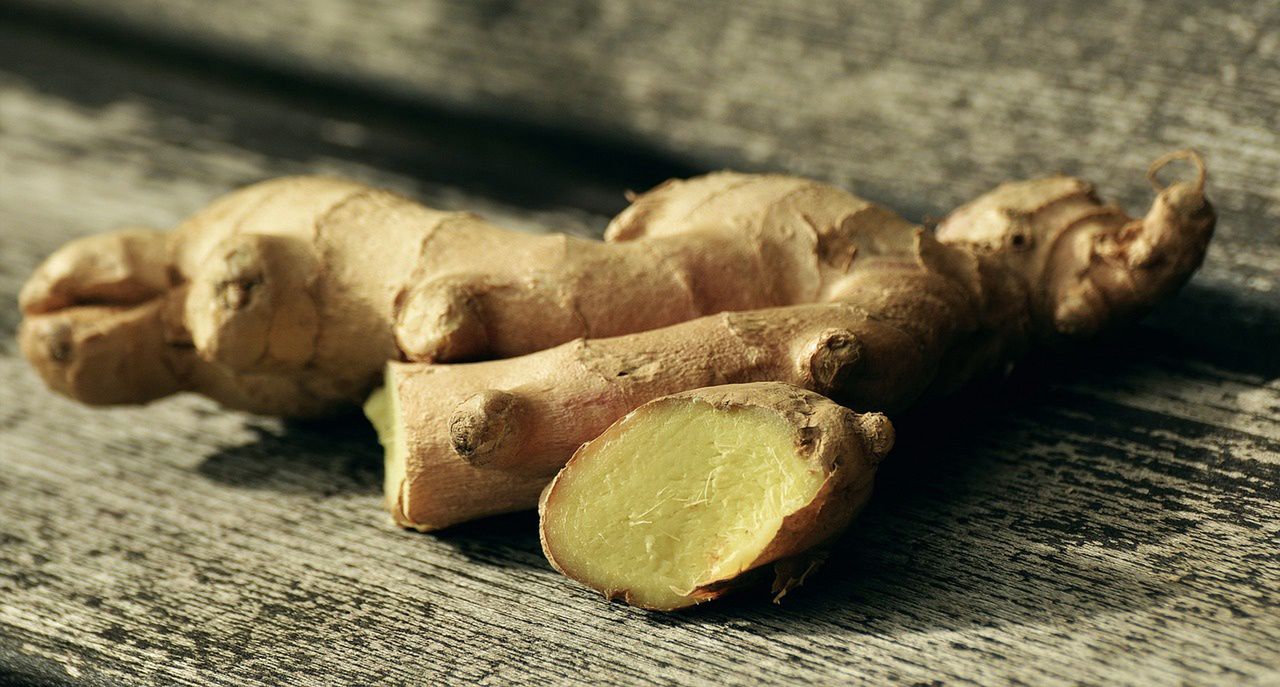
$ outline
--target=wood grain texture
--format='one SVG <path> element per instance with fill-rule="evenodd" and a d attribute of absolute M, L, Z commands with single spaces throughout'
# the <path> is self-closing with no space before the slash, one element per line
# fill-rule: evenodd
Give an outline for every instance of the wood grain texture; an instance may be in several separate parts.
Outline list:
<path fill-rule="evenodd" d="M 227 188 L 271 175 L 324 170 L 398 188 L 435 205 L 474 208 L 515 227 L 597 232 L 621 189 L 663 170 L 663 161 L 646 156 L 643 173 L 629 173 L 629 157 L 604 172 L 592 160 L 625 151 L 587 148 L 567 159 L 558 146 L 518 135 L 486 148 L 493 131 L 436 114 L 415 125 L 415 110 L 339 97 L 321 98 L 240 72 L 81 47 L 57 34 L 0 27 L 0 299 L 0 542 L 0 681 L 101 684 L 834 684 L 1268 684 L 1280 679 L 1280 307 L 1272 130 L 1264 130 L 1272 90 L 1239 88 L 1239 103 L 1224 101 L 1223 126 L 1194 141 L 1209 150 L 1224 228 L 1204 270 L 1179 298 L 1093 353 L 1032 361 L 1004 388 L 906 418 L 871 505 L 818 578 L 779 607 L 753 595 L 679 615 L 655 615 L 605 603 L 554 574 L 540 556 L 531 515 L 510 516 L 427 536 L 394 530 L 379 511 L 377 450 L 359 420 L 296 426 L 224 412 L 197 398 L 174 398 L 143 409 L 90 410 L 48 394 L 13 351 L 14 294 L 37 260 L 70 237 L 133 221 L 166 226 Z M 1060 115 L 1037 93 L 1026 110 L 991 108 L 972 121 L 933 108 L 900 71 L 879 78 L 905 78 L 890 118 L 872 137 L 841 137 L 857 116 L 811 133 L 775 109 L 716 117 L 679 99 L 651 107 L 694 127 L 667 142 L 676 149 L 722 121 L 754 122 L 761 134 L 690 146 L 696 154 L 867 180 L 852 186 L 924 216 L 998 179 L 1066 160 L 1131 202 L 1143 197 L 1143 158 L 1167 144 L 1158 128 L 1138 132 L 1090 110 Z M 1054 84 L 1053 61 L 1015 59 L 1053 41 L 1034 31 L 1008 45 L 925 41 L 899 28 L 907 59 L 875 52 L 887 40 L 868 29 L 847 59 L 891 66 L 933 51 L 926 73 L 990 78 L 962 60 L 967 51 L 993 51 L 987 64 L 1018 64 L 1031 81 Z M 1190 96 L 1159 79 L 1176 60 L 1225 60 L 1257 85 L 1280 79 L 1260 48 L 1238 57 L 1215 44 L 1160 53 L 1157 67 L 1114 66 L 1141 93 L 1125 113 Z M 1058 117 L 1081 136 L 1073 145 L 1051 132 L 1027 137 L 1026 119 Z M 1156 46 L 1199 35 L 1172 20 L 1137 36 Z M 963 7 L 993 33 L 1013 10 L 980 3 Z M 1109 62 L 1101 57 L 1074 92 L 1089 101 Z M 360 24 L 346 46 L 355 53 L 385 49 Z M 798 20 L 775 23 L 781 36 L 821 27 Z M 663 45 L 676 39 L 632 21 L 631 29 Z M 811 57 L 759 51 L 761 58 L 793 64 Z M 930 136 L 957 140 L 914 158 Z M 853 98 L 862 113 L 889 106 Z M 1114 38 L 1104 16 L 1086 20 Z M 277 24 L 282 52 L 296 51 Z"/>
<path fill-rule="evenodd" d="M 1215 179 L 1258 218 L 1280 219 L 1275 181 L 1280 173 L 1280 5 L 1264 2 L 1007 2 L 1003 0 L 909 0 L 889 3 L 860 0 L 814 3 L 767 0 L 691 3 L 674 0 L 424 0 L 258 2 L 251 0 L 4 0 L 8 4 L 138 32 L 158 41 L 347 85 L 381 89 L 407 99 L 604 135 L 632 143 L 643 140 L 710 166 L 783 168 L 853 186 L 897 207 L 937 214 L 1010 175 L 1037 174 L 1048 168 L 1092 172 L 1126 190 L 1143 188 L 1132 172 L 1171 147 L 1198 146 L 1213 160 Z"/>

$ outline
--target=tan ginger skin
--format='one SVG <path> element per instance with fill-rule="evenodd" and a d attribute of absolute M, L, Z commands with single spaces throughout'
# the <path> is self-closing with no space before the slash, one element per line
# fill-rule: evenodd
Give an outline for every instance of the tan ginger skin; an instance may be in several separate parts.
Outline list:
<path fill-rule="evenodd" d="M 535 235 L 499 229 L 468 213 L 432 211 L 394 193 L 335 178 L 303 177 L 267 181 L 224 196 L 169 233 L 135 229 L 83 238 L 60 248 L 37 269 L 19 296 L 25 319 L 20 335 L 24 353 L 52 388 L 90 404 L 141 403 L 180 391 L 197 391 L 233 408 L 286 416 L 312 416 L 360 403 L 379 380 L 387 360 L 441 362 L 518 356 L 582 337 L 612 336 L 647 330 L 717 312 L 804 302 L 817 297 L 813 232 L 785 233 L 766 221 L 752 227 L 724 222 L 653 240 L 601 242 L 561 235 Z M 772 193 L 787 193 L 809 182 L 777 179 Z M 696 185 L 719 186 L 715 176 Z"/>
<path fill-rule="evenodd" d="M 817 391 L 859 411 L 897 412 L 927 394 L 947 393 L 980 373 L 1007 366 L 1031 347 L 1077 340 L 1134 319 L 1185 282 L 1202 260 L 1216 218 L 1204 196 L 1205 166 L 1189 150 L 1157 160 L 1149 174 L 1159 193 L 1146 217 L 1135 219 L 1099 200 L 1087 182 L 1061 176 L 1003 185 L 950 214 L 933 234 L 839 188 L 795 177 L 722 173 L 668 183 L 640 196 L 609 226 L 605 242 L 503 231 L 470 214 L 436 212 L 390 192 L 326 178 L 290 178 L 259 184 L 223 197 L 172 232 L 128 231 L 80 239 L 59 250 L 38 269 L 22 292 L 22 349 L 51 388 L 89 403 L 137 403 L 185 390 L 203 393 L 230 407 L 286 416 L 316 415 L 357 403 L 377 384 L 389 359 L 388 390 L 400 401 L 408 453 L 402 474 L 388 484 L 388 502 L 397 523 L 426 530 L 535 505 L 540 490 L 578 447 L 640 404 L 669 394 L 720 384 L 773 381 Z M 1196 179 L 1161 188 L 1154 173 L 1179 157 L 1198 169 Z M 461 366 L 446 362 L 500 358 Z"/>

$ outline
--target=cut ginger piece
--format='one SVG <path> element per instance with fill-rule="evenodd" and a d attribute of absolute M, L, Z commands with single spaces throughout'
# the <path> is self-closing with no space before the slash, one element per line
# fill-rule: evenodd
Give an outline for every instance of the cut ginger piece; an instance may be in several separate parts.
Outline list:
<path fill-rule="evenodd" d="M 876 465 L 892 444 L 892 427 L 882 414 L 856 414 L 817 394 L 780 382 L 711 387 L 659 398 L 638 408 L 580 449 L 543 493 L 540 507 L 542 544 L 549 561 L 565 575 L 630 604 L 656 610 L 673 610 L 710 600 L 757 576 L 748 574 L 775 563 L 775 591 L 781 596 L 809 570 L 805 554 L 839 534 L 869 497 Z"/>

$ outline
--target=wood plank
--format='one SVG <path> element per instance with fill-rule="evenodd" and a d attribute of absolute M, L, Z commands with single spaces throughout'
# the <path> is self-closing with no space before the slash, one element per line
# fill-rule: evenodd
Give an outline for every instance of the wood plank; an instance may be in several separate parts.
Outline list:
<path fill-rule="evenodd" d="M 468 1 L 326 0 L 268 3 L 250 0 L 5 0 L 13 7 L 176 49 L 256 64 L 349 87 L 380 90 L 410 100 L 658 146 L 710 167 L 780 168 L 844 183 L 897 207 L 935 215 L 1005 178 L 1056 169 L 1089 173 L 1132 203 L 1147 197 L 1139 169 L 1164 150 L 1193 145 L 1205 151 L 1213 164 L 1218 196 L 1232 206 L 1250 208 L 1249 215 L 1227 215 L 1224 230 L 1259 236 L 1280 217 L 1280 32 L 1280 7 L 1273 3 L 1125 2 L 1010 3 L 1005 0 L 799 3 L 764 0 L 699 4 L 669 0 Z"/>
<path fill-rule="evenodd" d="M 540 556 L 531 515 L 510 516 L 427 537 L 390 528 L 379 509 L 377 450 L 360 421 L 298 426 L 219 411 L 203 400 L 183 397 L 135 409 L 91 410 L 48 394 L 13 351 L 13 295 L 35 262 L 64 239 L 129 221 L 167 226 L 217 192 L 268 175 L 324 170 L 396 187 L 437 205 L 475 208 L 522 228 L 599 231 L 599 206 L 631 182 L 560 160 L 537 211 L 455 187 L 450 163 L 475 146 L 464 182 L 535 176 L 510 160 L 540 161 L 557 147 L 510 141 L 522 154 L 510 156 L 449 132 L 403 126 L 405 111 L 362 113 L 362 103 L 273 96 L 272 89 L 100 51 L 77 52 L 52 34 L 0 29 L 0 294 L 0 482 L 0 679 L 113 684 L 563 684 L 589 679 L 598 684 L 995 683 L 1074 684 L 1271 683 L 1280 665 L 1280 484 L 1277 367 L 1258 342 L 1278 340 L 1276 300 L 1248 280 L 1276 275 L 1277 241 L 1226 230 L 1206 269 L 1180 298 L 1139 328 L 1090 353 L 1030 364 L 1001 392 L 907 418 L 872 505 L 818 579 L 777 607 L 758 594 L 678 615 L 650 614 L 603 602 L 552 573 Z M 1222 195 L 1224 210 L 1255 225 L 1270 211 L 1242 192 Z M 878 174 L 908 180 L 912 168 L 886 158 Z"/>

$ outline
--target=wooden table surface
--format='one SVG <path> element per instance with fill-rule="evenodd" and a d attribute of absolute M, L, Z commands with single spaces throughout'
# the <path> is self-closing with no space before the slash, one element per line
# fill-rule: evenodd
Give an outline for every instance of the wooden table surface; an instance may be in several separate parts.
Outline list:
<path fill-rule="evenodd" d="M 1280 11 L 1273 4 L 928 2 L 732 3 L 449 2 L 8 0 L 0 38 L 0 684 L 1100 684 L 1280 684 Z M 302 172 L 336 173 L 399 189 L 435 206 L 473 209 L 514 228 L 598 234 L 627 189 L 722 166 L 817 175 L 926 220 L 1003 179 L 1064 169 L 1087 177 L 1135 211 L 1151 197 L 1141 173 L 1156 154 L 1190 144 L 1207 155 L 1221 227 L 1204 268 L 1180 295 L 1136 327 L 1084 353 L 1031 360 L 1006 383 L 906 417 L 872 503 L 818 577 L 778 606 L 757 593 L 667 616 L 607 603 L 555 574 L 540 556 L 532 514 L 499 517 L 430 536 L 393 529 L 379 507 L 380 450 L 360 418 L 297 425 L 222 411 L 200 398 L 176 397 L 144 408 L 88 409 L 47 392 L 15 351 L 16 293 L 33 266 L 65 240 L 132 222 L 167 227 L 222 192 L 265 177 Z"/>

